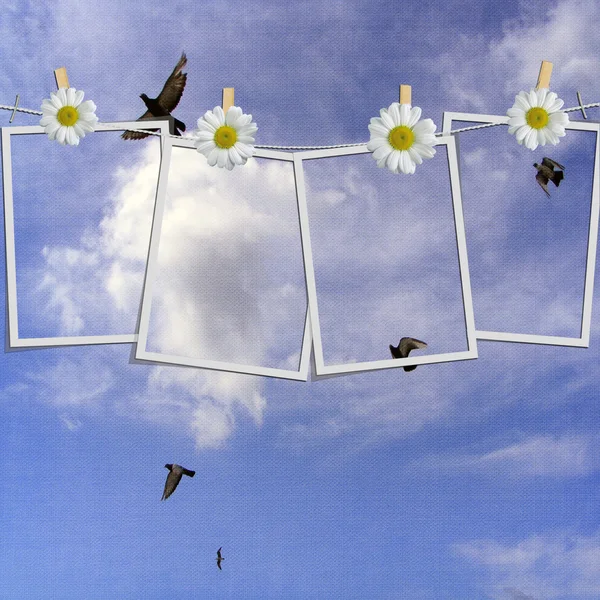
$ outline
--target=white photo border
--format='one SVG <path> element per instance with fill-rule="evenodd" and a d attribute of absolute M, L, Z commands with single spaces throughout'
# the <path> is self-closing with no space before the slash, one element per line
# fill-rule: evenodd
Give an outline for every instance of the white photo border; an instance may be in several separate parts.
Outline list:
<path fill-rule="evenodd" d="M 143 294 L 139 324 L 139 334 L 135 358 L 141 360 L 245 374 L 303 381 L 307 381 L 310 365 L 310 352 L 312 344 L 309 301 L 307 296 L 307 306 L 298 371 L 268 367 L 256 366 L 152 352 L 146 350 L 153 294 L 154 283 L 158 268 L 158 255 L 168 182 L 169 168 L 173 147 L 195 150 L 194 141 L 188 138 L 166 138 L 163 148 L 155 217 L 153 221 L 147 270 Z M 263 149 L 256 149 L 253 157 L 293 162 L 293 153 L 282 152 Z M 306 274 L 306 256 L 303 252 L 303 259 Z M 198 160 L 207 160 L 203 157 L 198 155 Z M 297 202 L 299 203 L 297 190 L 296 192 Z M 299 228 L 301 223 L 299 218 Z"/>
<path fill-rule="evenodd" d="M 391 359 L 332 365 L 325 365 L 324 360 L 318 309 L 318 304 L 309 223 L 303 167 L 303 161 L 309 160 L 370 153 L 366 145 L 342 148 L 298 152 L 294 153 L 294 162 L 300 210 L 303 250 L 305 258 L 306 272 L 313 340 L 316 375 L 331 375 L 396 368 L 412 365 L 420 365 L 474 359 L 478 357 L 467 253 L 462 207 L 458 165 L 455 141 L 452 136 L 436 137 L 436 145 L 445 145 L 447 150 L 449 173 L 459 265 L 468 350 L 424 356 L 412 356 L 402 359 Z M 426 169 L 428 165 L 424 164 L 419 168 Z"/>
<path fill-rule="evenodd" d="M 570 121 L 565 130 L 596 132 L 596 142 L 589 225 L 585 277 L 580 334 L 578 338 L 572 337 L 476 330 L 477 338 L 481 340 L 580 347 L 589 348 L 596 259 L 598 230 L 600 209 L 600 123 L 591 121 Z M 507 126 L 509 117 L 505 116 L 452 112 L 444 112 L 442 130 L 445 135 L 449 135 L 455 122 L 487 123 Z"/>
<path fill-rule="evenodd" d="M 4 204 L 6 278 L 8 323 L 8 342 L 10 348 L 25 348 L 105 344 L 135 343 L 138 338 L 137 333 L 125 334 L 82 336 L 63 336 L 36 338 L 19 338 L 17 295 L 16 262 L 12 171 L 11 148 L 11 135 L 38 135 L 45 134 L 44 128 L 40 126 L 12 126 L 2 128 L 1 136 L 2 144 L 2 169 Z M 164 121 L 145 120 L 141 121 L 113 122 L 109 123 L 98 123 L 95 131 L 112 131 L 116 132 L 128 130 L 151 129 L 158 129 L 164 136 L 169 133 L 168 122 Z"/>

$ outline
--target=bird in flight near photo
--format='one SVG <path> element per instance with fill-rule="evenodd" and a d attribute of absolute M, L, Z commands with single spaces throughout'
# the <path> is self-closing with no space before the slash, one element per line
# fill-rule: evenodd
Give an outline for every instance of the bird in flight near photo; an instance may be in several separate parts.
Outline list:
<path fill-rule="evenodd" d="M 144 92 L 140 96 L 148 110 L 137 121 L 152 119 L 154 117 L 169 116 L 179 103 L 185 87 L 187 78 L 187 74 L 181 72 L 187 63 L 187 59 L 184 52 L 165 84 L 159 95 L 155 98 L 149 98 Z M 150 134 L 136 131 L 127 131 L 122 134 L 122 138 L 128 140 L 134 140 L 146 138 Z M 181 135 L 181 131 L 185 131 L 186 127 L 182 121 L 175 119 L 175 135 Z"/>
<path fill-rule="evenodd" d="M 183 475 L 194 477 L 195 472 L 176 464 L 166 464 L 165 467 L 170 471 L 167 477 L 162 498 L 160 500 L 166 500 L 176 489 Z"/>
<path fill-rule="evenodd" d="M 541 165 L 537 163 L 533 165 L 537 170 L 536 179 L 538 183 L 542 188 L 548 197 L 551 197 L 547 186 L 549 181 L 552 181 L 557 188 L 564 177 L 563 171 L 566 168 L 548 157 L 544 157 Z"/>
<path fill-rule="evenodd" d="M 217 557 L 216 559 L 218 568 L 221 570 L 222 570 L 221 563 L 224 559 L 221 553 L 222 547 L 218 549 L 217 553 Z"/>
<path fill-rule="evenodd" d="M 391 353 L 394 358 L 407 358 L 412 350 L 421 349 L 428 347 L 425 342 L 409 337 L 401 338 L 397 347 L 390 345 L 389 346 Z M 416 369 L 416 365 L 403 366 L 405 371 L 411 371 Z"/>

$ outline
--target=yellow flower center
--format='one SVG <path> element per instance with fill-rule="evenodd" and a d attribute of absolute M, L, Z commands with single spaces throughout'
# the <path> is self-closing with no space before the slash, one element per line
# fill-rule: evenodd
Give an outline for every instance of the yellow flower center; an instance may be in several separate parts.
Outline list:
<path fill-rule="evenodd" d="M 237 139 L 237 134 L 235 129 L 229 126 L 222 126 L 215 131 L 214 140 L 217 146 L 221 148 L 226 149 L 231 148 L 236 143 Z"/>
<path fill-rule="evenodd" d="M 542 129 L 548 124 L 549 118 L 548 112 L 544 108 L 540 107 L 532 107 L 526 114 L 526 119 L 527 123 L 531 128 L 536 129 Z"/>
<path fill-rule="evenodd" d="M 57 114 L 57 119 L 61 125 L 66 126 L 73 126 L 78 120 L 79 114 L 76 108 L 72 106 L 64 106 L 60 108 Z"/>
<path fill-rule="evenodd" d="M 388 136 L 388 141 L 394 149 L 402 151 L 407 150 L 413 145 L 415 137 L 414 132 L 408 126 L 402 125 L 404 126 L 398 126 L 391 130 Z"/>

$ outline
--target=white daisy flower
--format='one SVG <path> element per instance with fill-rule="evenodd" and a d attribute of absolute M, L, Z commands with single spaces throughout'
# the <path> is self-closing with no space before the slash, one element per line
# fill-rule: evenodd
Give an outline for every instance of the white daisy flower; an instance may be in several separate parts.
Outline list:
<path fill-rule="evenodd" d="M 550 143 L 554 145 L 558 144 L 559 138 L 565 136 L 565 128 L 569 121 L 568 115 L 560 110 L 564 103 L 554 92 L 550 92 L 546 87 L 539 89 L 531 89 L 529 93 L 522 91 L 515 97 L 515 104 L 507 111 L 509 128 L 508 132 L 515 135 L 517 142 L 524 145 L 534 151 L 538 146 Z"/>
<path fill-rule="evenodd" d="M 434 134 L 436 127 L 431 119 L 420 120 L 422 110 L 418 107 L 411 108 L 411 104 L 400 104 L 394 101 L 388 109 L 382 108 L 380 112 L 380 117 L 375 117 L 370 120 L 369 129 L 371 136 L 367 146 L 380 168 L 387 166 L 394 173 L 414 174 L 417 164 L 421 164 L 424 158 L 432 158 L 436 152 L 433 146 L 436 142 Z"/>
<path fill-rule="evenodd" d="M 241 108 L 232 105 L 225 114 L 221 107 L 217 106 L 211 111 L 207 111 L 197 122 L 198 128 L 193 134 L 197 151 L 205 155 L 209 165 L 231 170 L 237 165 L 244 165 L 254 152 L 254 135 L 258 129 L 256 124 L 252 121 L 252 115 L 243 114 Z"/>
<path fill-rule="evenodd" d="M 43 100 L 41 108 L 43 115 L 40 122 L 50 140 L 56 139 L 60 144 L 79 145 L 79 139 L 85 137 L 86 133 L 93 132 L 99 119 L 95 114 L 96 106 L 91 100 L 82 102 L 85 93 L 74 88 L 62 88 L 55 92 L 51 92 L 51 98 Z"/>

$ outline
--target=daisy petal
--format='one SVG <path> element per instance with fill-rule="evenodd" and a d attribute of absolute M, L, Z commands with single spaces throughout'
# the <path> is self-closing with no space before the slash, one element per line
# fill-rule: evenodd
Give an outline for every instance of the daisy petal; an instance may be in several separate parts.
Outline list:
<path fill-rule="evenodd" d="M 222 126 L 225 120 L 220 120 L 218 115 L 211 111 L 207 111 L 203 116 L 204 120 L 214 127 L 215 130 Z M 215 108 L 220 108 L 219 106 Z M 221 112 L 222 114 L 222 109 Z"/>
<path fill-rule="evenodd" d="M 408 125 L 409 123 L 410 118 L 411 114 L 411 106 L 408 104 L 403 104 L 401 105 L 400 106 L 400 117 L 401 117 L 399 125 Z"/>
<path fill-rule="evenodd" d="M 398 168 L 399 160 L 401 152 L 394 151 L 389 153 L 386 160 L 386 164 L 387 168 L 391 170 L 392 172 L 396 172 Z"/>
<path fill-rule="evenodd" d="M 530 131 L 526 135 L 523 142 L 525 146 L 531 150 L 535 150 L 538 146 L 538 139 L 536 130 L 530 128 Z"/>
<path fill-rule="evenodd" d="M 200 141 L 204 142 L 209 141 L 213 141 L 214 139 L 214 133 L 212 132 L 200 130 L 193 133 L 194 137 L 194 138 Z"/>
<path fill-rule="evenodd" d="M 370 123 L 372 124 L 369 124 L 368 128 L 372 135 L 374 134 L 377 135 L 387 138 L 390 130 L 383 125 L 378 123 L 376 124 Z"/>
<path fill-rule="evenodd" d="M 243 165 L 247 161 L 247 157 L 243 156 L 238 150 L 236 146 L 235 146 L 230 149 L 230 157 L 236 165 Z"/>
<path fill-rule="evenodd" d="M 407 124 L 409 127 L 413 127 L 417 124 L 421 117 L 422 113 L 422 111 L 420 107 L 413 107 L 410 112 L 410 116 L 409 116 Z"/>
<path fill-rule="evenodd" d="M 537 131 L 538 144 L 542 146 L 546 144 L 547 138 L 545 132 L 546 131 L 550 131 L 546 128 L 542 128 Z"/>
<path fill-rule="evenodd" d="M 208 155 L 208 154 L 215 146 L 214 142 L 210 141 L 206 142 L 202 142 L 195 144 L 197 151 L 203 154 Z"/>
<path fill-rule="evenodd" d="M 521 92 L 515 97 L 515 101 L 514 108 L 520 108 L 523 112 L 527 112 L 531 107 L 529 103 L 525 92 Z"/>
<path fill-rule="evenodd" d="M 74 106 L 76 94 L 76 89 L 74 88 L 68 88 L 66 91 L 66 104 L 69 106 Z"/>
<path fill-rule="evenodd" d="M 78 145 L 79 143 L 79 139 L 75 132 L 75 131 L 73 127 L 67 127 L 66 136 L 66 140 L 69 145 Z"/>
<path fill-rule="evenodd" d="M 399 168 L 403 173 L 410 174 L 414 172 L 414 168 L 412 168 L 414 164 L 411 159 L 409 153 L 405 151 L 400 152 Z"/>
<path fill-rule="evenodd" d="M 84 96 L 84 92 L 80 90 L 76 91 L 75 98 L 73 106 L 78 107 L 82 103 Z"/>
<path fill-rule="evenodd" d="M 242 116 L 242 112 L 241 108 L 235 106 L 231 106 L 228 110 L 225 116 L 225 124 L 232 126 L 235 124 L 238 118 Z"/>
<path fill-rule="evenodd" d="M 524 125 L 520 127 L 519 127 L 515 133 L 515 136 L 518 142 L 521 143 L 527 134 L 531 131 L 531 127 L 528 126 L 530 125 Z"/>
<path fill-rule="evenodd" d="M 395 127 L 394 122 L 390 115 L 387 113 L 386 109 L 381 109 L 380 113 L 381 115 L 381 119 L 384 125 L 390 130 L 394 128 Z"/>
<path fill-rule="evenodd" d="M 215 147 L 207 156 L 207 161 L 210 166 L 215 166 L 217 163 L 218 158 L 220 150 L 219 148 Z"/>
<path fill-rule="evenodd" d="M 379 160 L 383 158 L 387 157 L 388 154 L 393 151 L 391 147 L 388 145 L 384 145 L 386 146 L 381 146 L 374 151 L 373 153 L 373 157 L 375 160 Z"/>
<path fill-rule="evenodd" d="M 416 136 L 424 135 L 428 134 L 432 134 L 436 131 L 436 126 L 432 120 L 428 118 L 418 122 L 413 128 L 413 132 L 414 132 Z"/>
<path fill-rule="evenodd" d="M 549 91 L 547 88 L 541 88 L 537 90 L 537 105 L 541 107 L 543 107 L 547 96 Z"/>
<path fill-rule="evenodd" d="M 237 141 L 239 142 L 235 145 L 237 150 L 242 156 L 246 158 L 250 158 L 254 153 L 254 147 L 249 144 L 247 144 Z"/>
<path fill-rule="evenodd" d="M 390 105 L 388 109 L 388 113 L 392 119 L 395 127 L 401 125 L 401 108 L 400 104 L 395 102 Z"/>
<path fill-rule="evenodd" d="M 388 146 L 389 144 L 386 138 L 372 138 L 367 144 L 367 149 L 372 152 L 381 146 Z"/>
<path fill-rule="evenodd" d="M 227 151 L 222 150 L 218 153 L 217 158 L 217 166 L 220 168 L 224 168 L 227 163 L 228 159 L 228 155 Z"/>
<path fill-rule="evenodd" d="M 529 93 L 528 98 L 530 106 L 533 107 L 539 106 L 536 92 L 533 88 Z"/>
<path fill-rule="evenodd" d="M 60 88 L 55 94 L 59 100 L 60 104 L 61 107 L 66 105 L 67 103 L 67 90 L 64 88 Z"/>
<path fill-rule="evenodd" d="M 66 140 L 67 131 L 68 127 L 62 126 L 57 130 L 56 134 L 56 138 L 59 143 L 64 145 Z"/>
<path fill-rule="evenodd" d="M 90 100 L 81 103 L 78 108 L 78 111 L 81 115 L 81 113 L 87 113 L 87 114 L 95 112 L 97 107 L 96 106 L 94 102 Z"/>
<path fill-rule="evenodd" d="M 413 147 L 409 148 L 408 151 L 411 159 L 414 163 L 419 165 L 422 164 L 423 160 L 421 156 L 413 144 Z"/>
<path fill-rule="evenodd" d="M 51 135 L 55 136 L 57 131 L 61 127 L 60 123 L 56 120 L 54 120 L 45 126 L 45 133 L 51 136 Z M 51 137 L 52 140 L 55 137 Z"/>

